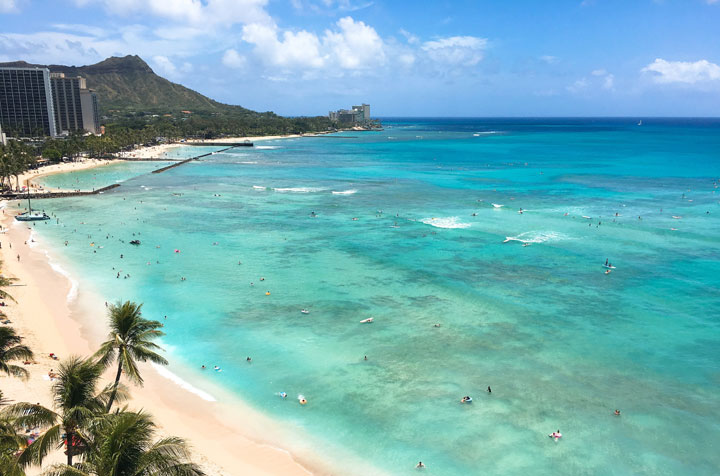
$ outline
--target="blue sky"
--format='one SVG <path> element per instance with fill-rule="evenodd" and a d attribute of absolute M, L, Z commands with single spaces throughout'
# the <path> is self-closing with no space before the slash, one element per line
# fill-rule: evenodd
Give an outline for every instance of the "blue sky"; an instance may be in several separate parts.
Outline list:
<path fill-rule="evenodd" d="M 158 74 L 224 102 L 290 115 L 317 114 L 363 102 L 371 103 L 374 116 L 720 116 L 720 0 L 514 0 L 436 1 L 344 0 L 0 0 L 0 61 L 25 60 L 32 63 L 91 64 L 113 55 L 139 54 Z"/>

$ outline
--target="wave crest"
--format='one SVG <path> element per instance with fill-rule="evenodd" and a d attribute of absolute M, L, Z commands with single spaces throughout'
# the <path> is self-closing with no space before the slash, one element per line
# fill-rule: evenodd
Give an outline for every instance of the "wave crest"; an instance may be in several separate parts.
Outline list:
<path fill-rule="evenodd" d="M 459 229 L 469 228 L 472 224 L 459 221 L 459 217 L 454 216 L 452 217 L 440 217 L 424 218 L 420 220 L 421 222 L 435 227 L 442 228 L 452 229 L 461 228 Z"/>

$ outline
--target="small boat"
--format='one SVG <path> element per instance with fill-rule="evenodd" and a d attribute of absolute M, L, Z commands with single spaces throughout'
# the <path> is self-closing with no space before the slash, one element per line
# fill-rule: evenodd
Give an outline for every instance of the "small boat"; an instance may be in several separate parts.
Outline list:
<path fill-rule="evenodd" d="M 640 126 L 642 126 L 643 125 L 642 120 L 640 120 L 637 125 Z"/>
<path fill-rule="evenodd" d="M 131 239 L 130 244 L 135 245 L 139 245 L 142 243 L 138 240 L 132 240 Z"/>
<path fill-rule="evenodd" d="M 24 213 L 19 214 L 15 216 L 15 219 L 19 221 L 38 221 L 49 220 L 51 217 L 44 212 L 35 211 L 34 213 L 31 207 L 30 196 L 30 191 L 28 187 L 28 197 L 27 195 L 28 203 L 28 211 Z"/>
<path fill-rule="evenodd" d="M 29 211 L 16 216 L 15 219 L 19 221 L 38 221 L 49 220 L 51 217 L 44 212 L 34 211 Z"/>
<path fill-rule="evenodd" d="M 308 314 L 310 313 L 309 310 L 305 309 L 301 309 L 300 313 L 301 312 L 303 314 Z"/>
<path fill-rule="evenodd" d="M 373 316 L 360 321 L 360 323 L 372 323 L 374 320 Z"/>

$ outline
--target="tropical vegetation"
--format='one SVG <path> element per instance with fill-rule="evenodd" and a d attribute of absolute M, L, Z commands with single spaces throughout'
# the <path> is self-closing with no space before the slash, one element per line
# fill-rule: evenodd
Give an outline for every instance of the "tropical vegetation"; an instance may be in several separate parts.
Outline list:
<path fill-rule="evenodd" d="M 41 466 L 44 476 L 203 476 L 203 471 L 191 461 L 188 446 L 184 440 L 174 437 L 155 438 L 156 425 L 150 415 L 143 412 L 134 412 L 118 405 L 128 399 L 129 393 L 119 380 L 124 372 L 132 382 L 142 384 L 142 379 L 137 363 L 147 361 L 166 364 L 166 360 L 157 352 L 160 348 L 152 341 L 162 335 L 159 322 L 144 319 L 141 314 L 142 305 L 128 301 L 110 306 L 108 314 L 110 327 L 109 338 L 93 356 L 86 358 L 71 356 L 59 364 L 51 389 L 53 400 L 52 408 L 29 402 L 10 403 L 0 395 L 0 476 L 24 476 L 30 467 Z M 32 359 L 32 353 L 10 327 L 0 327 L 0 371 L 15 376 L 25 376 L 28 372 L 10 362 L 20 359 Z M 106 367 L 115 361 L 119 364 L 115 380 L 100 389 Z M 65 451 L 66 463 L 47 466 L 48 455 L 59 450 Z"/>

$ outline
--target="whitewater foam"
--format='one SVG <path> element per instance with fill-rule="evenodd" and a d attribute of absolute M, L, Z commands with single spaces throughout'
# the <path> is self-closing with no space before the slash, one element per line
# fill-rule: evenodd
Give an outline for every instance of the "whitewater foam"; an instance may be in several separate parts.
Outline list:
<path fill-rule="evenodd" d="M 256 190 L 267 190 L 267 187 L 262 186 L 258 186 L 254 185 L 252 188 Z"/>
<path fill-rule="evenodd" d="M 325 190 L 324 188 L 312 187 L 288 187 L 286 188 L 273 188 L 274 191 L 282 193 L 288 192 L 289 193 L 304 193 L 319 192 Z"/>
<path fill-rule="evenodd" d="M 266 146 L 262 145 L 264 146 L 256 146 L 253 148 L 258 149 L 266 149 L 264 150 L 273 149 L 279 149 L 282 147 L 278 146 Z"/>
<path fill-rule="evenodd" d="M 507 236 L 504 242 L 515 241 L 526 243 L 542 243 L 552 241 L 558 241 L 566 239 L 568 237 L 562 233 L 551 231 L 527 231 L 529 232 L 524 232 L 516 236 Z"/>
<path fill-rule="evenodd" d="M 349 189 L 351 190 L 339 191 L 332 191 L 332 194 L 335 195 L 351 195 L 357 193 L 357 190 L 353 189 Z"/>
<path fill-rule="evenodd" d="M 217 401 L 212 395 L 194 386 L 169 370 L 163 366 L 151 362 L 151 366 L 163 377 L 171 381 L 183 389 L 192 393 L 207 401 L 213 402 Z"/>
<path fill-rule="evenodd" d="M 420 220 L 420 222 L 436 227 L 440 228 L 455 229 L 459 228 L 461 229 L 468 228 L 472 225 L 469 223 L 464 223 L 459 221 L 459 217 L 454 216 L 452 217 L 443 217 L 439 218 L 435 217 L 429 218 L 424 218 Z"/>

